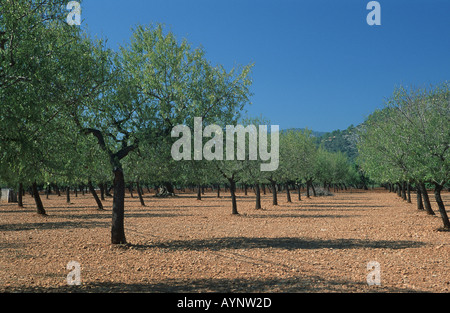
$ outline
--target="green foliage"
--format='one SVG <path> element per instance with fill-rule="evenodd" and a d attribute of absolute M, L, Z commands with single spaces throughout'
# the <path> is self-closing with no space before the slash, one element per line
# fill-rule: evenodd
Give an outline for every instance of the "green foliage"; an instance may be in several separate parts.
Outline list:
<path fill-rule="evenodd" d="M 373 113 L 367 120 L 364 129 L 360 132 L 361 139 L 358 145 L 360 156 L 359 161 L 364 171 L 379 182 L 418 181 L 434 182 L 442 185 L 449 181 L 450 173 L 449 149 L 450 145 L 450 95 L 448 82 L 432 88 L 426 89 L 409 90 L 405 88 L 398 88 L 387 101 L 384 109 Z"/>
<path fill-rule="evenodd" d="M 64 13 L 62 9 L 63 1 L 30 1 L 20 0 L 16 1 L 2 0 L 1 5 L 0 28 L 0 163 L 0 176 L 10 184 L 14 185 L 18 182 L 29 183 L 36 180 L 42 182 L 51 179 L 54 173 L 61 170 L 64 154 L 73 153 L 68 134 L 73 131 L 71 123 L 64 118 L 64 108 L 61 104 L 65 97 L 64 90 L 60 90 L 61 68 L 71 63 L 66 55 L 79 33 L 77 28 L 69 27 L 63 20 Z"/>
<path fill-rule="evenodd" d="M 317 148 L 314 141 L 314 138 L 309 130 L 302 131 L 289 131 L 282 134 L 280 138 L 280 167 L 275 180 L 282 182 L 292 181 L 301 183 L 304 180 L 314 179 L 315 171 L 314 165 L 316 161 L 317 153 Z"/>

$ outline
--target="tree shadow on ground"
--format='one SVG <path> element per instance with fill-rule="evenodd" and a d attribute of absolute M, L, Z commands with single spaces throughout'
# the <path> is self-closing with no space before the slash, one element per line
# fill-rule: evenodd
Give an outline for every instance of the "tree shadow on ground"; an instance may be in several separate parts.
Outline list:
<path fill-rule="evenodd" d="M 361 208 L 365 209 L 370 208 L 389 208 L 388 206 L 378 205 L 370 205 L 372 204 L 366 205 L 361 205 L 349 204 L 349 205 L 341 203 L 338 204 L 329 202 L 331 203 L 312 204 L 306 203 L 304 207 L 322 207 L 331 209 L 336 208 Z"/>
<path fill-rule="evenodd" d="M 389 292 L 394 293 L 407 293 L 422 292 L 416 290 L 383 286 L 369 286 L 364 282 L 351 281 L 343 279 L 328 279 L 318 276 L 307 276 L 299 277 L 256 279 L 249 278 L 217 279 L 212 278 L 198 279 L 168 279 L 157 282 L 139 283 L 103 282 L 87 283 L 83 283 L 79 286 L 43 287 L 28 287 L 20 288 L 20 292 L 27 293 L 59 292 L 70 293 L 327 293 L 331 292 L 352 293 L 370 292 L 375 293 L 385 293 Z M 15 289 L 6 289 L 6 292 L 18 292 L 17 288 Z"/>
<path fill-rule="evenodd" d="M 397 241 L 375 240 L 351 239 L 328 239 L 328 240 L 309 238 L 295 238 L 291 237 L 271 238 L 235 237 L 226 237 L 224 238 L 196 239 L 192 240 L 176 240 L 149 244 L 149 245 L 144 244 L 132 245 L 135 249 L 145 249 L 162 248 L 172 250 L 193 250 L 199 251 L 203 250 L 216 251 L 227 249 L 258 249 L 271 248 L 288 250 L 309 249 L 361 249 L 365 248 L 378 249 L 391 249 L 395 250 L 399 249 L 416 248 L 424 246 L 426 243 L 414 241 Z"/>
<path fill-rule="evenodd" d="M 183 217 L 194 216 L 190 214 L 182 214 L 162 213 L 158 213 L 148 212 L 144 213 L 132 212 L 125 212 L 125 218 L 168 218 L 168 217 L 172 218 L 179 217 Z"/>
<path fill-rule="evenodd" d="M 12 224 L 6 224 L 0 225 L 0 231 L 22 231 L 37 230 L 35 229 L 41 230 L 64 229 L 79 229 L 84 228 L 82 229 L 102 228 L 109 227 L 110 223 L 94 221 L 84 221 L 80 222 L 68 221 L 62 221 L 58 222 L 50 222 L 34 223 Z"/>
<path fill-rule="evenodd" d="M 108 222 L 98 221 L 99 220 L 111 220 L 111 212 L 104 210 L 106 211 L 101 211 L 97 214 L 69 215 L 53 215 L 45 216 L 46 221 L 34 223 L 24 223 L 0 224 L 0 231 L 26 231 L 33 230 L 70 229 L 108 228 L 112 225 Z M 156 213 L 154 212 L 125 212 L 125 218 L 170 218 L 192 216 L 187 214 Z M 68 219 L 61 221 L 52 221 L 52 219 Z"/>
<path fill-rule="evenodd" d="M 301 207 L 293 205 L 289 205 L 291 206 L 286 206 L 283 208 L 277 209 L 279 208 L 275 209 L 274 210 L 282 212 L 282 211 L 291 212 L 326 212 L 330 211 L 337 212 L 346 211 L 344 212 L 352 211 L 359 212 L 363 211 L 361 209 L 353 208 L 344 208 L 346 209 L 340 208 L 333 208 L 329 207 L 321 208 L 313 208 L 306 205 Z M 353 214 L 349 217 L 353 216 L 357 217 L 360 215 L 355 215 Z"/>
<path fill-rule="evenodd" d="M 180 208 L 178 209 L 189 208 L 217 208 L 217 206 L 205 205 L 200 205 L 203 203 L 199 202 L 198 205 L 171 205 L 167 206 L 157 205 L 158 208 L 170 208 L 175 209 Z M 153 208 L 152 209 L 153 211 Z"/>
<path fill-rule="evenodd" d="M 73 206 L 73 204 L 67 204 L 67 206 L 45 206 L 45 208 L 47 211 L 58 212 L 79 212 L 94 211 L 98 209 L 98 206 L 96 205 L 82 206 Z"/>
<path fill-rule="evenodd" d="M 249 214 L 241 217 L 248 218 L 349 218 L 358 217 L 358 215 L 347 215 L 327 214 L 316 215 L 298 214 L 279 214 L 267 213 L 267 215 L 263 214 Z"/>

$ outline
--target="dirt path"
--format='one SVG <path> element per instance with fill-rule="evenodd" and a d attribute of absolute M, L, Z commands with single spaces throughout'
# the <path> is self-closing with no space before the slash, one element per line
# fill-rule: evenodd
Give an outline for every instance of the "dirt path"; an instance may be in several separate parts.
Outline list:
<path fill-rule="evenodd" d="M 114 248 L 110 247 L 111 199 L 104 200 L 105 212 L 96 211 L 95 201 L 89 196 L 72 197 L 73 204 L 67 205 L 64 197 L 51 196 L 43 200 L 49 217 L 36 216 L 31 197 L 25 197 L 25 208 L 20 209 L 15 205 L 0 205 L 0 292 L 51 292 L 55 291 L 90 292 L 450 292 L 450 233 L 435 231 L 442 225 L 439 216 L 432 217 L 416 210 L 415 204 L 407 204 L 394 194 L 382 191 L 337 193 L 332 197 L 305 198 L 300 202 L 292 195 L 293 203 L 286 203 L 285 194 L 279 194 L 279 206 L 272 206 L 270 193 L 262 197 L 263 210 L 254 211 L 254 194 L 250 191 L 248 196 L 238 193 L 239 216 L 231 216 L 231 203 L 228 195 L 219 199 L 209 192 L 198 202 L 194 193 L 182 194 L 175 198 L 157 199 L 145 193 L 146 207 L 141 207 L 138 199 L 127 197 L 125 222 L 127 240 L 133 245 L 126 248 Z M 81 286 L 67 286 L 66 277 L 70 271 L 65 267 L 71 260 L 81 264 Z M 374 261 L 380 264 L 381 286 L 368 286 L 367 281 L 367 263 Z M 450 208 L 450 193 L 443 193 L 444 202 Z M 432 203 L 437 214 L 437 205 Z"/>

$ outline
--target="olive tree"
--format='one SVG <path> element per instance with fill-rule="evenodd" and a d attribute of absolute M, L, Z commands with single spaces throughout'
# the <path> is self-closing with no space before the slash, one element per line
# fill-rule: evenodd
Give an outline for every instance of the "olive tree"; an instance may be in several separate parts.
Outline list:
<path fill-rule="evenodd" d="M 162 26 L 150 27 L 138 26 L 134 31 L 130 43 L 122 47 L 117 55 L 108 50 L 106 58 L 100 57 L 98 67 L 104 69 L 108 84 L 102 89 L 101 95 L 94 100 L 78 104 L 71 114 L 83 133 L 94 135 L 99 145 L 107 153 L 114 180 L 113 219 L 111 234 L 111 244 L 125 244 L 124 213 L 125 179 L 122 161 L 130 153 L 138 149 L 141 142 L 156 143 L 158 138 L 170 136 L 171 130 L 178 124 L 188 125 L 196 117 L 201 117 L 205 120 L 216 121 L 233 118 L 248 102 L 250 79 L 249 80 L 250 66 L 226 71 L 222 66 L 213 66 L 206 60 L 204 51 L 200 49 L 192 49 L 186 40 L 179 42 L 171 32 L 165 33 Z M 93 51 L 102 57 L 104 51 Z"/>

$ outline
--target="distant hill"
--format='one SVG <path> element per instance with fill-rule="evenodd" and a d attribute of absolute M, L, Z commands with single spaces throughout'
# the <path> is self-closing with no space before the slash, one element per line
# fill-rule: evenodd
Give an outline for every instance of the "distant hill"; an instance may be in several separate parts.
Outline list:
<path fill-rule="evenodd" d="M 313 137 L 317 137 L 317 138 L 321 137 L 327 133 L 325 132 L 315 131 L 307 129 L 312 132 L 311 133 Z M 306 130 L 305 128 L 292 128 L 288 129 L 282 130 L 282 132 L 293 131 L 298 131 L 302 132 Z"/>
<path fill-rule="evenodd" d="M 331 152 L 341 152 L 346 153 L 352 163 L 358 155 L 357 145 L 357 132 L 361 125 L 356 126 L 352 125 L 345 130 L 337 130 L 330 132 L 311 131 L 313 137 L 316 137 L 316 141 L 318 145 Z M 291 131 L 289 130 L 300 131 L 304 131 L 304 128 L 292 128 L 284 131 Z"/>
<path fill-rule="evenodd" d="M 361 125 L 356 126 L 352 125 L 345 130 L 336 130 L 332 132 L 326 133 L 319 138 L 318 144 L 323 146 L 327 151 L 334 152 L 341 152 L 345 153 L 349 157 L 350 161 L 354 161 L 358 155 L 357 144 L 357 140 L 358 138 L 357 133 Z"/>

